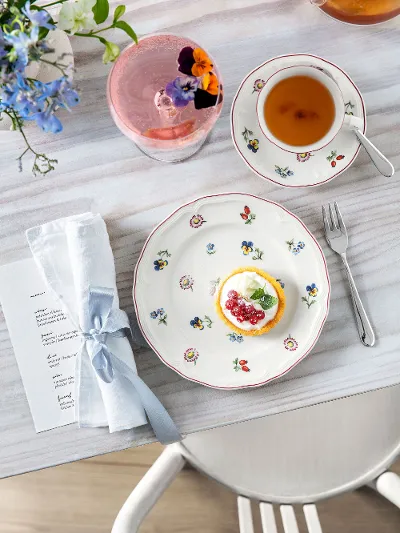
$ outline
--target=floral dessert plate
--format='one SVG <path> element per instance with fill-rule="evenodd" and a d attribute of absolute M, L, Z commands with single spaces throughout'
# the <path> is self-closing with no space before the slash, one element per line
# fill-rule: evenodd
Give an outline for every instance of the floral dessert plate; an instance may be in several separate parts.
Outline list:
<path fill-rule="evenodd" d="M 276 72 L 285 67 L 301 65 L 311 65 L 324 70 L 334 78 L 340 87 L 344 99 L 346 113 L 362 118 L 364 125 L 363 132 L 366 133 L 366 120 L 365 107 L 361 93 L 349 76 L 336 65 L 320 57 L 306 54 L 283 55 L 272 59 L 250 72 L 242 82 L 233 101 L 231 112 L 231 130 L 234 144 L 238 152 L 250 169 L 261 177 L 286 187 L 304 187 L 320 185 L 334 178 L 351 166 L 359 151 L 360 145 L 354 133 L 344 127 L 329 144 L 318 151 L 294 154 L 281 149 L 269 141 L 262 132 L 259 126 L 256 109 L 258 95 L 267 80 Z"/>
<path fill-rule="evenodd" d="M 210 387 L 229 389 L 259 386 L 286 373 L 310 352 L 317 340 L 327 316 L 330 296 L 330 284 L 325 259 L 321 249 L 314 237 L 299 219 L 280 205 L 256 196 L 239 193 L 228 193 L 204 197 L 180 207 L 158 226 L 146 241 L 135 270 L 133 296 L 139 325 L 146 340 L 164 363 L 184 377 Z M 215 303 L 218 286 L 235 268 L 255 266 L 264 270 L 279 281 L 284 290 L 286 301 L 286 309 L 280 323 L 266 334 L 258 337 L 245 337 L 232 331 L 218 316 Z"/>

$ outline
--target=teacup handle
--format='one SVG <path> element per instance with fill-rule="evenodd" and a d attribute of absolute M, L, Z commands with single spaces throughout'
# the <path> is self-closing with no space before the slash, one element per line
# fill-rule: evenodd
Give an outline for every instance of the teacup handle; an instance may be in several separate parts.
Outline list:
<path fill-rule="evenodd" d="M 377 147 L 372 144 L 362 132 L 364 125 L 362 119 L 353 115 L 347 115 L 346 113 L 343 124 L 354 132 L 360 142 L 363 146 L 378 170 L 381 174 L 387 177 L 391 177 L 394 173 L 394 167 L 386 157 L 379 151 Z"/>

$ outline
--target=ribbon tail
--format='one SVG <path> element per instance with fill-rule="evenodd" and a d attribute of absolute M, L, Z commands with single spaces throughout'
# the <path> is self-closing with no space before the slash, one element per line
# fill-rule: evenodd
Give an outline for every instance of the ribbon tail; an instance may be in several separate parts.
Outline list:
<path fill-rule="evenodd" d="M 183 440 L 175 424 L 167 411 L 160 401 L 156 396 L 140 377 L 127 365 L 113 354 L 111 354 L 113 367 L 131 382 L 139 396 L 150 423 L 157 438 L 161 444 L 170 444 Z"/>

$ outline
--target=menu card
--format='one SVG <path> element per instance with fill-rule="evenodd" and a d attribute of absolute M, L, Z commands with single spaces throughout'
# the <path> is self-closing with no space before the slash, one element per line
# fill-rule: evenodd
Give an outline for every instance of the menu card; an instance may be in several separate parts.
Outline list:
<path fill-rule="evenodd" d="M 31 411 L 36 431 L 40 432 L 75 422 L 75 412 L 74 405 L 75 399 L 74 376 L 75 361 L 81 342 L 77 329 L 65 313 L 56 298 L 46 286 L 36 266 L 34 259 L 29 259 L 0 267 L 0 300 Z"/>

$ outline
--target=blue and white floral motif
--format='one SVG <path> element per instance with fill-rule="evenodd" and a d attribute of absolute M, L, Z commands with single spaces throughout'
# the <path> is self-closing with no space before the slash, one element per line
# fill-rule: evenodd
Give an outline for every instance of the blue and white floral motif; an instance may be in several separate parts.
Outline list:
<path fill-rule="evenodd" d="M 233 332 L 229 333 L 228 332 L 227 336 L 231 342 L 236 342 L 241 343 L 245 340 L 244 339 L 242 335 L 239 335 Z"/>
<path fill-rule="evenodd" d="M 212 243 L 208 243 L 206 247 L 206 250 L 209 255 L 215 254 L 216 252 L 215 245 Z"/>
<path fill-rule="evenodd" d="M 295 243 L 294 239 L 289 240 L 291 241 L 286 241 L 286 243 L 288 246 L 289 252 L 290 250 L 293 254 L 294 255 L 298 255 L 302 249 L 303 250 L 305 247 L 305 243 L 302 241 L 297 242 L 299 243 Z"/>
<path fill-rule="evenodd" d="M 280 167 L 277 165 L 275 165 L 275 172 L 282 178 L 286 178 L 294 175 L 294 172 L 287 167 Z"/>
<path fill-rule="evenodd" d="M 166 314 L 164 309 L 162 308 L 160 308 L 155 311 L 153 311 L 150 313 L 150 317 L 153 319 L 157 319 L 158 317 L 158 322 L 159 326 L 161 324 L 167 325 L 167 314 Z"/>
<path fill-rule="evenodd" d="M 277 278 L 276 280 L 280 285 L 283 290 L 285 286 L 285 284 L 281 279 Z"/>

